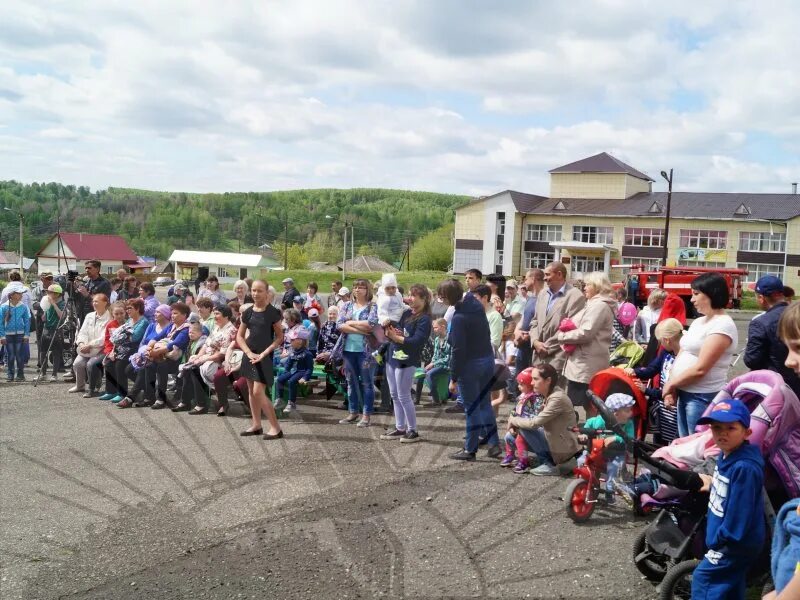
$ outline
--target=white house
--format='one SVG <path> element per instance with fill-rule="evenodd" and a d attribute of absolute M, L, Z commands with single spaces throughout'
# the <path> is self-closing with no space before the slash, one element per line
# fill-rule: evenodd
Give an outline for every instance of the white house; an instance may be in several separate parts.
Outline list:
<path fill-rule="evenodd" d="M 269 271 L 279 268 L 276 261 L 258 254 L 245 254 L 222 252 L 212 252 L 188 250 L 174 250 L 168 261 L 174 266 L 175 279 L 195 280 L 198 276 L 202 280 L 211 275 L 216 276 L 221 283 L 232 283 L 240 279 L 250 277 L 255 279 L 263 276 Z"/>

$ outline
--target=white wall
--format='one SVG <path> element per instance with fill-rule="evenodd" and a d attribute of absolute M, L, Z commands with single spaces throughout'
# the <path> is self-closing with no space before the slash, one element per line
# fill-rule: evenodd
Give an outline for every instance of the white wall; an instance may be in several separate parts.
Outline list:
<path fill-rule="evenodd" d="M 484 235 L 484 247 L 482 255 L 481 271 L 485 274 L 493 273 L 495 269 L 496 228 L 498 212 L 505 212 L 505 227 L 503 267 L 503 275 L 512 275 L 513 252 L 515 245 L 520 242 L 515 237 L 516 233 L 514 225 L 516 208 L 509 193 L 504 193 L 485 202 Z"/>

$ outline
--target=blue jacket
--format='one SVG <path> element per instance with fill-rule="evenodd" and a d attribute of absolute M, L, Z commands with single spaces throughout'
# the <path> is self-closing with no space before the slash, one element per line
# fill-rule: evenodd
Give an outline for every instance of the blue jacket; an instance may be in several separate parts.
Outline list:
<path fill-rule="evenodd" d="M 797 513 L 797 508 L 800 503 L 800 499 L 794 498 L 783 505 L 779 512 L 777 517 L 772 545 L 771 564 L 773 581 L 777 592 L 781 592 L 792 578 L 796 568 L 800 563 L 800 517 Z"/>
<path fill-rule="evenodd" d="M 744 355 L 744 364 L 752 370 L 766 369 L 779 373 L 787 384 L 800 397 L 800 380 L 793 370 L 786 367 L 785 362 L 788 355 L 788 349 L 778 336 L 778 323 L 783 312 L 789 304 L 779 303 L 751 321 L 748 330 L 748 339 Z"/>
<path fill-rule="evenodd" d="M 161 339 L 171 331 L 173 324 L 169 322 L 166 326 L 160 333 L 156 331 L 157 323 L 153 322 L 148 324 L 147 328 L 140 342 L 140 347 L 148 345 L 150 341 Z"/>
<path fill-rule="evenodd" d="M 412 366 L 417 368 L 421 364 L 421 353 L 431 333 L 431 317 L 426 313 L 413 320 L 411 311 L 405 311 L 402 316 L 398 325 L 404 338 L 403 344 L 391 343 L 388 351 L 389 363 L 396 368 L 400 368 Z M 407 358 L 402 360 L 395 359 L 393 354 L 400 349 L 407 354 Z"/>
<path fill-rule="evenodd" d="M 651 379 L 658 375 L 662 375 L 663 368 L 665 359 L 668 357 L 674 361 L 675 355 L 663 349 L 661 349 L 653 360 L 645 367 L 634 368 L 635 375 L 638 379 L 645 380 Z M 662 400 L 662 390 L 665 383 L 662 376 L 658 388 L 648 387 L 644 391 L 646 398 L 654 400 Z"/>
<path fill-rule="evenodd" d="M 710 550 L 729 556 L 755 556 L 760 552 L 765 536 L 765 518 L 762 491 L 764 479 L 764 463 L 758 448 L 745 441 L 739 448 L 726 457 L 720 454 L 714 473 L 709 500 L 706 533 L 706 544 Z"/>
<path fill-rule="evenodd" d="M 0 337 L 4 337 L 7 335 L 16 335 L 21 334 L 25 337 L 28 337 L 30 333 L 30 313 L 27 306 L 21 302 L 13 307 L 8 303 L 0 305 Z"/>
<path fill-rule="evenodd" d="M 464 298 L 457 304 L 450 325 L 448 339 L 451 349 L 451 357 L 450 368 L 452 381 L 457 382 L 469 367 L 470 361 L 483 358 L 493 359 L 494 355 L 490 339 L 489 325 L 483 305 L 471 294 L 466 294 Z"/>
<path fill-rule="evenodd" d="M 301 378 L 307 381 L 311 378 L 314 366 L 314 356 L 307 347 L 299 351 L 293 351 L 286 357 L 280 361 L 286 373 L 301 374 Z"/>

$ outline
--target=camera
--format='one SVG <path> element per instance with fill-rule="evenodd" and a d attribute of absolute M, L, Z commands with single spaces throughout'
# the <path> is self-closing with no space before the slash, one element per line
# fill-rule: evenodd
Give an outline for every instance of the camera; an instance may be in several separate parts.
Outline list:
<path fill-rule="evenodd" d="M 68 270 L 66 275 L 67 281 L 71 283 L 75 281 L 79 275 L 79 272 L 75 270 Z"/>

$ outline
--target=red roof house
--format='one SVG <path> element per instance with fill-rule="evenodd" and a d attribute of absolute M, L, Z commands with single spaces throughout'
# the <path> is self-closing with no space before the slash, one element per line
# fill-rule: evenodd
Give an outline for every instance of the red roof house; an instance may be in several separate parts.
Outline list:
<path fill-rule="evenodd" d="M 39 271 L 48 271 L 65 273 L 69 269 L 82 271 L 84 262 L 88 260 L 99 260 L 102 264 L 102 273 L 112 273 L 122 267 L 128 267 L 139 262 L 139 258 L 122 237 L 115 235 L 75 233 L 60 233 L 60 239 L 58 234 L 54 234 L 37 253 L 39 264 Z"/>

